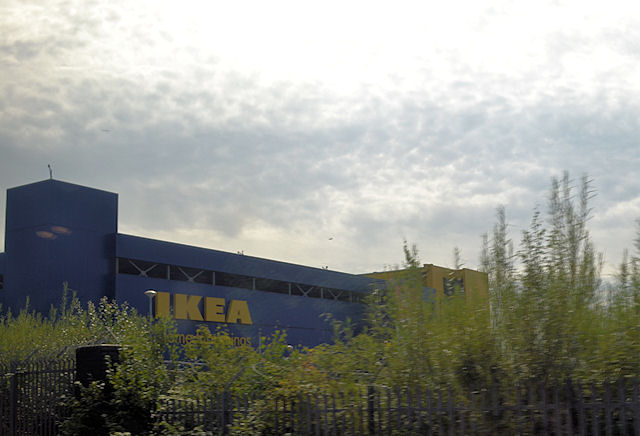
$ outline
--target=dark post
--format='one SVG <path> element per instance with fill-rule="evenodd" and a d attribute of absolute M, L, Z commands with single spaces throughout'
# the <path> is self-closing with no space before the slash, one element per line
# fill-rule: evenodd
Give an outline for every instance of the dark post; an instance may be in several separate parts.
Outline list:
<path fill-rule="evenodd" d="M 224 390 L 222 396 L 222 434 L 224 435 L 228 434 L 228 426 L 231 422 L 231 400 L 229 390 Z"/>
<path fill-rule="evenodd" d="M 456 421 L 455 417 L 455 413 L 454 394 L 451 388 L 452 387 L 448 387 L 448 402 L 449 424 L 449 435 L 453 436 L 455 433 L 455 425 Z M 497 414 L 494 409 L 494 416 L 498 415 Z M 494 387 L 495 390 L 495 384 Z"/>
<path fill-rule="evenodd" d="M 574 420 L 576 416 L 575 398 L 574 391 L 571 379 L 567 379 L 566 384 L 565 382 L 566 396 L 567 424 L 567 434 L 574 434 Z"/>
<path fill-rule="evenodd" d="M 604 398 L 605 420 L 605 430 L 607 436 L 612 436 L 612 418 L 611 391 L 611 387 L 609 382 L 605 382 Z"/>
<path fill-rule="evenodd" d="M 84 346 L 76 348 L 76 380 L 86 387 L 93 381 L 105 381 L 105 387 L 109 386 L 107 376 L 107 371 L 111 365 L 116 365 L 120 363 L 120 352 L 121 346 L 112 344 L 101 344 L 99 345 Z"/>
<path fill-rule="evenodd" d="M 633 384 L 633 413 L 634 417 L 633 422 L 633 427 L 635 430 L 635 435 L 638 436 L 640 435 L 640 403 L 639 398 L 640 400 L 638 381 L 637 379 L 634 379 Z"/>
<path fill-rule="evenodd" d="M 10 405 L 9 403 L 10 411 L 10 429 L 11 435 L 17 434 L 17 383 L 16 379 L 17 365 L 15 362 L 11 362 L 10 367 L 11 376 L 10 383 Z"/>
<path fill-rule="evenodd" d="M 375 434 L 375 416 L 374 418 L 375 408 L 374 400 L 375 392 L 374 387 L 369 385 L 367 388 L 367 406 L 368 426 L 369 434 Z"/>

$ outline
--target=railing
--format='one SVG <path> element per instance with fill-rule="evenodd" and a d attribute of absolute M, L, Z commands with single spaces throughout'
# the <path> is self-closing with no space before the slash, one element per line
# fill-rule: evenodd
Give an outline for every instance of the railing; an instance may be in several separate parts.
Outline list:
<path fill-rule="evenodd" d="M 75 361 L 71 359 L 59 359 L 55 361 L 37 361 L 20 364 L 15 363 L 7 366 L 0 366 L 0 435 L 57 435 L 57 423 L 66 413 L 61 403 L 61 397 L 72 395 L 75 375 Z"/>
<path fill-rule="evenodd" d="M 181 431 L 198 429 L 208 434 L 227 434 L 232 428 L 245 433 L 319 435 L 385 435 L 389 434 L 444 435 L 513 435 L 640 435 L 640 388 L 637 380 L 625 380 L 617 383 L 585 386 L 569 382 L 559 385 L 498 386 L 474 389 L 464 393 L 451 390 L 396 390 L 379 386 L 371 386 L 334 395 L 318 392 L 276 397 L 234 396 L 227 392 L 200 399 L 161 399 L 153 415 L 156 422 L 164 422 Z M 75 375 L 74 361 L 70 359 L 0 367 L 0 435 L 58 435 L 58 424 L 70 415 L 62 406 L 61 397 L 73 395 Z"/>
<path fill-rule="evenodd" d="M 428 390 L 401 391 L 379 387 L 370 387 L 363 391 L 337 395 L 320 394 L 267 398 L 234 397 L 219 395 L 206 401 L 173 400 L 162 405 L 159 418 L 187 430 L 197 428 L 210 434 L 225 434 L 233 424 L 246 435 L 259 431 L 266 434 L 335 435 L 515 435 L 640 435 L 640 403 L 638 381 L 628 383 L 607 384 L 585 388 L 569 383 L 555 387 L 531 386 L 509 389 L 505 392 L 498 389 L 481 389 L 462 395 L 450 391 Z"/>

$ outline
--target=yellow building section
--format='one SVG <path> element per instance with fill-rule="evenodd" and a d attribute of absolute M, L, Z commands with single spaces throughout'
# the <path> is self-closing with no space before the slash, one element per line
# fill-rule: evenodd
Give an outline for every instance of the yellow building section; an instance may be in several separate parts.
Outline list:
<path fill-rule="evenodd" d="M 488 275 L 485 273 L 465 268 L 459 269 L 452 269 L 438 266 L 431 264 L 424 264 L 419 270 L 421 277 L 422 285 L 435 290 L 438 300 L 444 296 L 449 296 L 462 293 L 468 298 L 472 296 L 488 298 Z M 396 270 L 392 271 L 377 272 L 366 274 L 367 276 L 388 281 L 395 279 L 403 279 L 408 270 Z"/>

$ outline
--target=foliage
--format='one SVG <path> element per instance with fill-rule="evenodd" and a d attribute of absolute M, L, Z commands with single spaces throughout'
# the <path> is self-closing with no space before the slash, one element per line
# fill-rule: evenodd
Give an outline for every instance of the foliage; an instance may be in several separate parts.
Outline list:
<path fill-rule="evenodd" d="M 78 385 L 77 388 L 79 394 L 77 400 L 75 397 L 62 399 L 66 406 L 70 411 L 69 415 L 61 425 L 61 429 L 65 434 L 76 435 L 94 434 L 97 436 L 108 436 L 111 432 L 113 426 L 110 419 L 113 414 L 110 405 L 109 398 L 105 392 L 105 383 L 96 381 L 85 387 Z"/>
<path fill-rule="evenodd" d="M 154 424 L 153 414 L 158 398 L 167 391 L 174 381 L 164 362 L 164 358 L 175 358 L 176 350 L 174 345 L 175 325 L 171 320 L 163 319 L 151 322 L 125 303 L 121 305 L 103 298 L 97 305 L 89 302 L 85 310 L 65 284 L 61 305 L 57 308 L 52 308 L 46 317 L 29 309 L 28 305 L 15 316 L 10 312 L 0 314 L 0 363 L 5 367 L 10 364 L 19 366 L 32 360 L 50 360 L 73 354 L 78 346 L 99 343 L 114 343 L 123 345 L 120 357 L 121 363 L 111 369 L 108 383 L 94 382 L 88 387 L 77 385 L 78 397 L 61 399 L 71 411 L 71 416 L 61 425 L 66 434 L 108 434 L 115 431 L 132 431 L 136 434 L 142 434 L 151 429 Z"/>
<path fill-rule="evenodd" d="M 589 201 L 593 193 L 588 179 L 583 177 L 576 196 L 567 173 L 560 179 L 553 179 L 548 204 L 547 221 L 543 220 L 539 211 L 535 210 L 529 228 L 523 232 L 519 250 L 514 256 L 503 207 L 499 209 L 491 243 L 485 235 L 481 262 L 484 270 L 488 272 L 491 291 L 492 321 L 495 336 L 499 341 L 503 371 L 515 382 L 556 383 L 568 378 L 587 383 L 600 383 L 622 377 L 636 377 L 640 374 L 637 359 L 640 343 L 638 319 L 638 288 L 634 283 L 634 262 L 623 261 L 618 285 L 612 287 L 610 300 L 605 302 L 600 275 L 602 256 L 596 253 L 587 228 L 591 212 Z"/>
<path fill-rule="evenodd" d="M 78 312 L 90 339 L 110 338 L 112 342 L 122 345 L 119 364 L 110 367 L 107 382 L 96 381 L 85 387 L 76 382 L 77 397 L 67 399 L 67 405 L 71 411 L 69 418 L 62 423 L 62 429 L 67 434 L 110 434 L 114 432 L 131 432 L 135 434 L 150 434 L 156 425 L 154 415 L 159 397 L 170 389 L 174 381 L 164 362 L 165 356 L 174 359 L 177 351 L 172 344 L 175 340 L 175 325 L 170 319 L 160 319 L 154 322 L 141 315 L 125 303 L 121 305 L 109 301 L 105 298 L 101 300 L 97 307 L 90 303 L 85 313 Z"/>
<path fill-rule="evenodd" d="M 123 431 L 130 431 L 136 434 L 141 434 L 153 428 L 154 422 L 154 413 L 157 407 L 158 399 L 168 391 L 173 384 L 174 379 L 164 362 L 165 353 L 169 350 L 169 354 L 174 360 L 176 356 L 176 350 L 171 348 L 175 335 L 175 326 L 169 319 L 160 319 L 153 324 L 145 317 L 137 315 L 133 312 L 126 315 L 119 322 L 124 324 L 121 340 L 125 345 L 120 354 L 121 363 L 113 368 L 109 376 L 109 381 L 113 388 L 113 393 L 109 401 L 113 411 L 111 418 L 114 422 L 114 427 Z"/>
<path fill-rule="evenodd" d="M 70 354 L 74 350 L 75 346 L 92 341 L 95 337 L 88 325 L 88 313 L 82 309 L 78 300 L 71 292 L 65 282 L 64 286 L 62 300 L 59 308 L 52 308 L 48 317 L 30 310 L 28 299 L 26 305 L 16 316 L 9 311 L 0 314 L 0 365 L 6 365 L 12 362 L 21 362 L 29 359 L 36 360 L 50 359 Z"/>
<path fill-rule="evenodd" d="M 489 306 L 485 300 L 458 293 L 451 297 L 434 298 L 424 286 L 416 246 L 409 247 L 405 242 L 405 260 L 403 273 L 390 282 L 386 293 L 379 301 L 370 303 L 368 319 L 370 323 L 370 329 L 350 341 L 347 355 L 353 355 L 355 371 L 368 376 L 359 378 L 360 383 L 392 387 L 396 389 L 453 387 L 461 391 L 481 383 L 492 383 L 496 378 L 497 351 L 494 338 L 490 328 Z"/>

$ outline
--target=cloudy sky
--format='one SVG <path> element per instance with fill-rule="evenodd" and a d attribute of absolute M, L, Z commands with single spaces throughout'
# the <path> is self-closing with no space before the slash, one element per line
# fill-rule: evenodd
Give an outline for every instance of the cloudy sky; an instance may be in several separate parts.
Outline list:
<path fill-rule="evenodd" d="M 537 204 L 544 210 L 551 178 L 567 170 L 576 182 L 587 173 L 597 191 L 590 228 L 597 248 L 604 253 L 607 273 L 620 261 L 623 247 L 631 248 L 640 207 L 640 3 L 611 1 L 452 1 L 446 2 L 296 1 L 57 1 L 1 0 L 0 5 L 0 189 L 49 178 L 47 164 L 53 165 L 54 178 L 120 193 L 119 232 L 358 273 L 380 269 L 402 262 L 402 240 L 418 244 L 422 262 L 451 266 L 453 246 L 459 246 L 466 267 L 477 268 L 481 234 L 492 229 L 496 206 L 505 205 L 513 239 L 518 240 Z M 4 217 L 5 198 L 2 194 L 0 211 Z"/>

